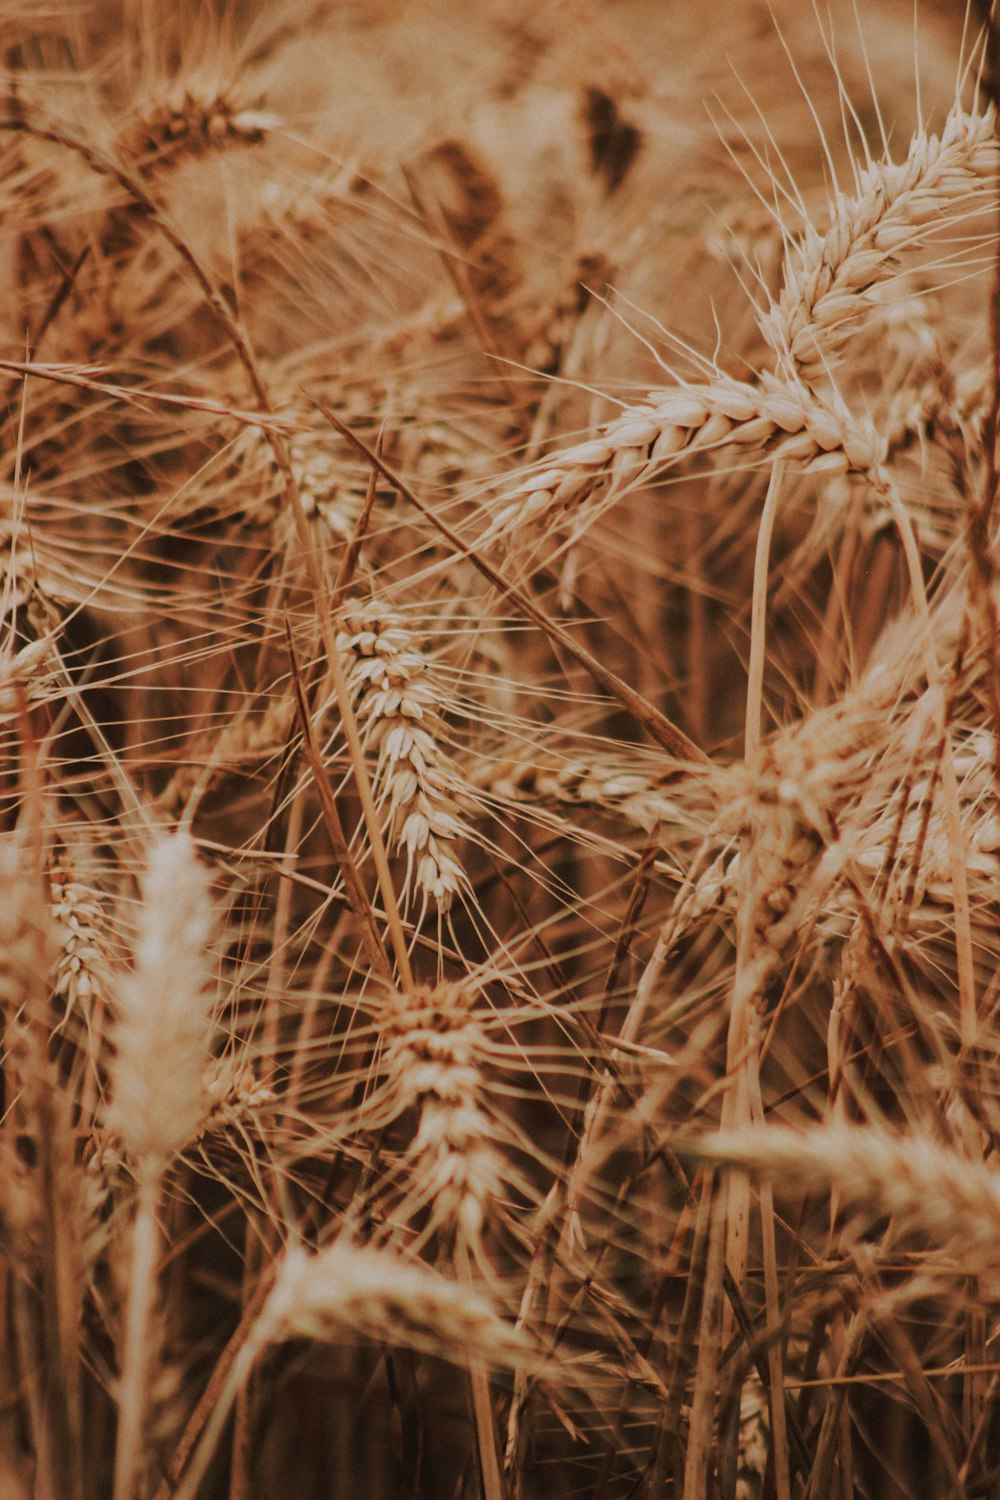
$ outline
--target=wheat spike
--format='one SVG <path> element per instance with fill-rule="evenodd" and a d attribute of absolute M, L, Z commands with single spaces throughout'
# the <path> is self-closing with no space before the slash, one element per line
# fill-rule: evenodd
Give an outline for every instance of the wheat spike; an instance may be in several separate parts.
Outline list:
<path fill-rule="evenodd" d="M 418 1112 L 415 1132 L 404 1153 L 408 1181 L 401 1206 L 410 1217 L 429 1207 L 432 1226 L 450 1238 L 455 1236 L 478 1248 L 485 1225 L 512 1174 L 497 1144 L 497 1127 L 486 1107 L 487 1091 L 482 1069 L 489 1053 L 482 1023 L 472 1008 L 476 990 L 468 984 L 460 983 L 387 995 L 380 1012 L 385 1044 L 383 1088 L 365 1106 L 371 1124 L 391 1122 L 413 1108 Z"/>
<path fill-rule="evenodd" d="M 993 180 L 1000 164 L 993 106 L 973 115 L 955 105 L 939 137 L 922 130 L 913 136 L 906 159 L 902 163 L 873 162 L 860 172 L 855 193 L 836 195 L 830 206 L 830 227 L 822 234 L 808 224 L 802 240 L 786 249 L 783 288 L 778 301 L 760 319 L 761 332 L 777 356 L 780 367 L 811 383 L 821 378 L 835 366 L 847 339 L 874 305 L 869 290 L 896 270 L 902 252 L 918 246 L 924 230 L 938 228 L 950 209 Z"/>
<path fill-rule="evenodd" d="M 536 466 L 515 488 L 504 495 L 482 539 L 487 545 L 512 536 L 519 528 L 544 521 L 572 519 L 598 498 L 616 498 L 633 489 L 650 484 L 692 456 L 733 451 L 735 458 L 758 453 L 799 464 L 805 471 L 824 475 L 877 470 L 883 459 L 886 445 L 871 423 L 852 418 L 840 401 L 816 397 L 795 377 L 779 378 L 765 372 L 759 382 L 739 382 L 720 375 L 710 382 L 650 392 L 642 403 L 626 407 L 621 414 L 600 428 L 594 438 L 565 450 Z"/>
<path fill-rule="evenodd" d="M 774 1125 L 709 1136 L 691 1146 L 702 1157 L 752 1168 L 799 1190 L 837 1187 L 849 1201 L 878 1215 L 897 1215 L 901 1227 L 922 1231 L 943 1246 L 957 1240 L 978 1269 L 995 1277 L 998 1269 L 996 1246 L 1000 1212 L 1000 1177 L 988 1164 L 970 1159 L 926 1133 L 914 1131 L 896 1135 L 883 1126 L 828 1122 L 806 1130 Z"/>
<path fill-rule="evenodd" d="M 214 1000 L 213 963 L 209 949 L 214 929 L 210 879 L 187 834 L 160 836 L 151 846 L 141 885 L 142 903 L 133 954 L 134 970 L 118 979 L 109 1123 L 130 1158 L 154 1177 L 191 1140 L 204 1118 L 206 1100 L 203 1079 L 209 1053 Z"/>
<path fill-rule="evenodd" d="M 453 796 L 458 775 L 438 741 L 441 730 L 441 705 L 428 665 L 403 617 L 374 600 L 345 604 L 338 643 L 348 669 L 348 679 L 365 747 L 377 755 L 375 793 L 386 811 L 390 846 L 406 856 L 404 898 L 416 890 L 424 903 L 433 902 L 439 911 L 446 912 L 466 882 L 455 848 L 464 831 Z"/>

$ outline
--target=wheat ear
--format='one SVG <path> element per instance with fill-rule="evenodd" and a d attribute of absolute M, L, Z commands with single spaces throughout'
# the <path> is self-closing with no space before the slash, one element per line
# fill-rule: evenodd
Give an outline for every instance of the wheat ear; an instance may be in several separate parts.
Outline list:
<path fill-rule="evenodd" d="M 454 1282 L 389 1250 L 359 1248 L 338 1241 L 314 1254 L 293 1245 L 282 1256 L 271 1292 L 235 1362 L 173 1500 L 193 1500 L 237 1395 L 265 1346 L 295 1338 L 319 1340 L 359 1336 L 428 1352 L 463 1364 L 539 1369 L 542 1363 L 533 1342 L 498 1315 L 491 1301 L 466 1283 Z"/>
<path fill-rule="evenodd" d="M 140 165 L 146 175 L 152 174 L 209 150 L 232 144 L 254 145 L 260 143 L 268 133 L 283 124 L 279 116 L 262 109 L 242 104 L 230 91 L 189 80 L 186 85 L 142 104 L 115 135 L 112 154 L 123 161 Z"/>
<path fill-rule="evenodd" d="M 820 400 L 799 379 L 763 374 L 759 382 L 739 382 L 719 373 L 712 381 L 652 392 L 599 429 L 595 437 L 570 448 L 537 465 L 505 496 L 485 533 L 485 544 L 505 539 L 522 526 L 573 512 L 602 496 L 612 498 L 655 481 L 688 457 L 731 448 L 738 453 L 766 452 L 771 459 L 794 462 L 812 473 L 870 472 L 883 462 L 884 443 L 871 423 L 854 419 L 837 399 Z"/>
<path fill-rule="evenodd" d="M 466 884 L 462 867 L 453 851 L 463 830 L 451 792 L 458 775 L 440 744 L 441 706 L 427 663 L 404 619 L 377 600 L 364 603 L 354 600 L 344 606 L 338 641 L 365 748 L 378 756 L 374 788 L 378 802 L 388 813 L 389 845 L 407 858 L 402 894 L 404 901 L 413 891 L 445 913 Z"/>
<path fill-rule="evenodd" d="M 488 1047 L 481 1023 L 472 1008 L 476 992 L 469 984 L 456 983 L 388 995 L 378 1014 L 383 1035 L 385 1084 L 365 1108 L 372 1128 L 389 1123 L 409 1110 L 417 1110 L 416 1131 L 405 1153 L 404 1165 L 411 1182 L 403 1203 L 410 1216 L 429 1206 L 431 1227 L 469 1246 L 477 1256 L 484 1225 L 512 1172 L 496 1144 L 496 1124 L 486 1109 L 486 1091 L 482 1067 Z"/>
<path fill-rule="evenodd" d="M 859 174 L 854 194 L 837 193 L 830 206 L 830 227 L 822 234 L 807 224 L 802 240 L 785 251 L 783 288 L 779 298 L 759 320 L 761 332 L 777 356 L 780 367 L 811 383 L 833 368 L 843 344 L 872 306 L 866 292 L 897 269 L 900 251 L 915 248 L 927 227 L 937 227 L 949 209 L 995 177 L 1000 161 L 993 106 L 980 113 L 967 113 L 957 106 L 949 114 L 940 136 L 915 133 L 904 162 L 872 162 Z"/>
<path fill-rule="evenodd" d="M 995 176 L 1000 159 L 993 108 L 973 115 L 954 108 L 940 137 L 916 134 L 904 163 L 873 163 L 861 174 L 857 194 L 837 196 L 832 206 L 833 224 L 824 236 L 807 225 L 804 241 L 786 251 L 783 294 L 759 320 L 763 335 L 777 355 L 778 368 L 753 382 L 737 382 L 718 374 L 710 381 L 654 392 L 599 429 L 597 435 L 537 466 L 504 498 L 484 537 L 489 543 L 509 536 L 516 527 L 583 504 L 598 492 L 614 495 L 655 481 L 684 457 L 728 446 L 765 450 L 776 460 L 789 459 L 813 470 L 873 472 L 883 462 L 885 447 L 870 424 L 858 423 L 839 405 L 819 401 L 806 387 L 831 367 L 839 349 L 870 305 L 863 293 L 895 268 L 901 247 L 915 243 L 922 227 Z"/>
<path fill-rule="evenodd" d="M 53 979 L 55 993 L 63 1002 L 64 1010 L 59 1029 L 79 1011 L 87 1027 L 91 1025 L 93 1012 L 101 1008 L 106 1001 L 110 985 L 111 960 L 109 950 L 111 935 L 107 911 L 100 892 L 85 877 L 85 872 L 78 868 L 74 849 L 65 841 L 57 855 L 52 859 L 49 871 L 51 912 L 59 948 Z"/>
<path fill-rule="evenodd" d="M 172 1158 L 193 1138 L 206 1112 L 204 1077 L 209 1055 L 213 990 L 209 946 L 213 931 L 212 902 L 208 872 L 196 857 L 192 840 L 185 834 L 157 838 L 150 848 L 142 886 L 142 904 L 132 972 L 119 981 L 109 1122 L 135 1166 L 139 1195 L 132 1230 L 131 1263 L 124 1323 L 113 1500 L 130 1500 L 141 1463 L 144 1415 L 147 1408 L 160 1236 L 157 1208 L 163 1174 Z"/>
<path fill-rule="evenodd" d="M 875 1215 L 893 1215 L 900 1226 L 924 1232 L 942 1244 L 960 1240 L 965 1256 L 976 1256 L 976 1270 L 996 1274 L 998 1268 L 997 1241 L 1000 1234 L 1000 1175 L 981 1161 L 971 1160 L 928 1134 L 915 1131 L 897 1135 L 880 1126 L 831 1121 L 805 1131 L 777 1125 L 757 1126 L 735 1133 L 722 1132 L 674 1147 L 708 1160 L 750 1168 L 790 1186 L 809 1191 L 835 1185 L 849 1201 L 874 1209 Z"/>
<path fill-rule="evenodd" d="M 150 848 L 141 887 L 142 905 L 133 956 L 134 968 L 118 981 L 109 1120 L 125 1151 L 143 1174 L 158 1175 L 196 1133 L 205 1109 L 203 1079 L 209 1055 L 214 994 L 212 961 L 209 951 L 214 925 L 209 873 L 196 856 L 192 840 L 185 833 L 157 838 Z"/>

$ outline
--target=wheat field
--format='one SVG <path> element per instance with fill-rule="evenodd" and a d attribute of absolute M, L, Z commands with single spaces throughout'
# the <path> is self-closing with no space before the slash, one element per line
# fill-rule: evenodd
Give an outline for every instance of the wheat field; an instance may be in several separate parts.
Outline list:
<path fill-rule="evenodd" d="M 1000 36 L 987 3 L 636 0 L 176 0 L 5 0 L 0 118 L 0 379 L 4 388 L 0 827 L 0 1498 L 27 1500 L 982 1500 L 1000 1494 L 1000 137 Z"/>

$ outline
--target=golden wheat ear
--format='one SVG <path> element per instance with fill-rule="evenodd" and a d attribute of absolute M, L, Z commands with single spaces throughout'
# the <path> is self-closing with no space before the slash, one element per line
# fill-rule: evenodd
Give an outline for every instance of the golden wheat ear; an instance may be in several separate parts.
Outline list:
<path fill-rule="evenodd" d="M 191 837 L 185 832 L 155 837 L 149 848 L 141 881 L 132 970 L 117 979 L 108 1126 L 134 1171 L 138 1189 L 131 1228 L 118 1386 L 119 1419 L 115 1458 L 114 1500 L 129 1500 L 146 1465 L 152 1382 L 157 1363 L 157 1286 L 164 1241 L 158 1217 L 163 1178 L 172 1161 L 197 1134 L 210 1108 L 204 1081 L 213 1037 L 214 959 L 209 948 L 216 928 L 209 872 L 198 858 Z"/>

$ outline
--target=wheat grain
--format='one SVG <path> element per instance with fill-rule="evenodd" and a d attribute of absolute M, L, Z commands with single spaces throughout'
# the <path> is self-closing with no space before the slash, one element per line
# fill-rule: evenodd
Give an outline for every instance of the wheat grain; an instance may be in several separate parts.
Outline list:
<path fill-rule="evenodd" d="M 464 830 L 454 799 L 457 774 L 438 741 L 442 730 L 440 701 L 427 663 L 403 617 L 375 600 L 366 603 L 354 600 L 345 604 L 338 644 L 348 666 L 348 681 L 366 748 L 377 755 L 375 793 L 387 813 L 390 845 L 405 856 L 404 900 L 413 892 L 445 913 L 465 886 L 465 876 L 454 849 Z"/>
<path fill-rule="evenodd" d="M 905 162 L 873 162 L 860 171 L 854 194 L 837 194 L 829 206 L 830 227 L 823 235 L 807 224 L 803 240 L 786 249 L 783 287 L 779 300 L 760 318 L 760 330 L 778 358 L 779 367 L 810 383 L 824 377 L 836 364 L 844 343 L 873 306 L 869 289 L 896 270 L 901 252 L 918 246 L 928 226 L 939 228 L 951 208 L 991 184 L 1000 166 L 993 107 L 971 115 L 956 104 L 939 136 L 921 131 L 914 135 Z"/>
<path fill-rule="evenodd" d="M 417 1113 L 416 1129 L 403 1157 L 409 1180 L 403 1195 L 402 1211 L 413 1218 L 429 1209 L 431 1227 L 449 1239 L 456 1237 L 478 1249 L 484 1229 L 513 1174 L 497 1144 L 497 1123 L 486 1108 L 487 1091 L 482 1069 L 490 1053 L 483 1027 L 473 1008 L 476 992 L 472 985 L 459 983 L 432 989 L 420 987 L 409 993 L 388 994 L 379 1012 L 385 1049 L 383 1088 L 368 1102 L 365 1113 L 372 1126 L 388 1123 L 414 1109 Z"/>
<path fill-rule="evenodd" d="M 154 1178 L 199 1129 L 207 1109 L 203 1078 L 209 1054 L 214 995 L 209 947 L 214 927 L 208 870 L 198 861 L 189 835 L 160 836 L 151 846 L 142 883 L 142 905 L 133 953 L 134 969 L 118 980 L 109 1123 L 132 1161 Z"/>
<path fill-rule="evenodd" d="M 689 457 L 733 447 L 735 462 L 760 452 L 773 459 L 796 462 L 807 472 L 826 475 L 854 470 L 867 474 L 881 465 L 885 444 L 871 424 L 851 418 L 842 404 L 821 400 L 792 377 L 780 379 L 765 372 L 759 383 L 739 382 L 720 375 L 710 382 L 650 392 L 642 403 L 627 406 L 618 417 L 600 427 L 595 436 L 539 464 L 515 489 L 502 496 L 482 541 L 488 544 L 510 536 L 516 529 L 568 514 L 572 518 L 598 497 L 618 498 L 630 490 L 653 483 Z"/>
<path fill-rule="evenodd" d="M 901 1227 L 922 1231 L 943 1246 L 956 1241 L 984 1274 L 996 1275 L 996 1237 L 1000 1214 L 1000 1180 L 988 1165 L 965 1158 L 951 1146 L 917 1131 L 896 1135 L 884 1127 L 827 1122 L 807 1130 L 775 1125 L 706 1138 L 693 1148 L 701 1155 L 718 1161 L 748 1166 L 799 1190 L 836 1187 L 850 1200 L 873 1215 L 896 1215 Z"/>

